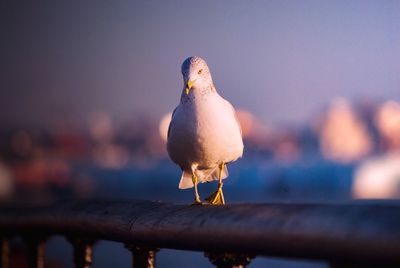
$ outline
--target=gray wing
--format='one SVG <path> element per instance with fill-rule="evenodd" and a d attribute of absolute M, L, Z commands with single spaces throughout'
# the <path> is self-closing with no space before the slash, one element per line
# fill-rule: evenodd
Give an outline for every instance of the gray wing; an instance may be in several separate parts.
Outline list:
<path fill-rule="evenodd" d="M 177 107 L 176 107 L 173 112 L 171 117 L 171 121 L 169 125 L 167 134 L 167 138 L 169 138 L 170 132 L 172 121 L 172 120 L 177 109 Z"/>
<path fill-rule="evenodd" d="M 241 125 L 237 115 L 237 113 L 235 109 L 231 103 L 226 100 L 225 99 L 226 103 L 228 103 L 231 109 L 237 124 L 240 131 L 241 136 L 243 137 L 243 135 Z"/>

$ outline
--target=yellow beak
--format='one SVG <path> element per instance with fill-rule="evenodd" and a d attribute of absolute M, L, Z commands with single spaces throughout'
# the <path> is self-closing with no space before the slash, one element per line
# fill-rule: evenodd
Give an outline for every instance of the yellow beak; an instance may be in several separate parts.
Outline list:
<path fill-rule="evenodd" d="M 187 84 L 185 91 L 186 95 L 188 95 L 191 88 L 192 88 L 193 84 L 193 83 L 190 79 L 189 81 L 188 79 Z"/>

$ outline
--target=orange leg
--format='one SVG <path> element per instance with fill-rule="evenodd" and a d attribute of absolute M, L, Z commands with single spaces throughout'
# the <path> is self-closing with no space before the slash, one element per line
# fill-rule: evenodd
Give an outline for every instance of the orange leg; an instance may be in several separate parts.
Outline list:
<path fill-rule="evenodd" d="M 222 189 L 223 185 L 222 180 L 222 173 L 224 169 L 225 164 L 223 163 L 222 162 L 219 166 L 219 181 L 217 190 L 208 198 L 206 199 L 210 204 L 215 205 L 224 205 L 225 203 L 224 197 Z"/>

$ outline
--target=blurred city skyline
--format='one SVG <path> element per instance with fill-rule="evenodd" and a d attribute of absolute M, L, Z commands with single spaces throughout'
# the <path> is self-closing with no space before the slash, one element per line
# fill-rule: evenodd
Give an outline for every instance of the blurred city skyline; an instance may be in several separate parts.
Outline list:
<path fill-rule="evenodd" d="M 239 182 L 252 188 L 259 184 L 275 194 L 288 194 L 291 198 L 305 189 L 287 190 L 298 185 L 310 185 L 308 190 L 319 196 L 318 187 L 330 187 L 326 192 L 347 197 L 364 198 L 372 197 L 381 198 L 399 198 L 400 188 L 394 186 L 400 178 L 400 154 L 400 102 L 389 100 L 384 102 L 352 104 L 342 97 L 333 100 L 325 110 L 316 114 L 313 121 L 300 127 L 271 127 L 264 124 L 250 112 L 242 109 L 237 111 L 238 118 L 241 125 L 245 149 L 243 159 L 233 164 L 237 171 L 232 180 L 238 180 L 238 172 L 252 180 Z M 106 184 L 124 180 L 133 186 L 135 181 L 145 180 L 144 187 L 166 183 L 165 179 L 169 176 L 168 184 L 173 186 L 180 170 L 167 157 L 166 148 L 167 130 L 171 116 L 169 112 L 159 121 L 144 117 L 139 120 L 130 120 L 123 122 L 116 122 L 111 115 L 104 113 L 93 114 L 85 125 L 60 124 L 54 127 L 0 129 L 0 197 L 9 197 L 15 184 L 17 189 L 27 189 L 33 193 L 54 188 L 65 192 L 71 191 L 79 195 L 100 194 L 96 187 L 101 187 L 103 177 Z M 116 189 L 106 193 L 115 194 L 125 188 L 116 183 Z M 160 195 L 169 195 L 161 191 L 155 191 Z M 144 178 L 152 176 L 150 182 Z M 378 180 L 374 174 L 381 174 Z M 112 173 L 120 173 L 115 178 Z M 269 195 L 260 194 L 263 198 Z"/>
<path fill-rule="evenodd" d="M 27 123 L 42 124 L 73 121 L 86 121 L 93 112 L 102 112 L 123 118 L 137 117 L 144 114 L 157 120 L 174 109 L 179 100 L 182 83 L 180 66 L 185 57 L 198 54 L 209 63 L 218 91 L 236 106 L 254 114 L 264 123 L 305 123 L 334 97 L 341 96 L 351 100 L 400 100 L 400 46 L 400 15 L 400 1 L 254 1 L 250 2 L 234 1 L 212 1 L 199 3 L 194 1 L 134 1 L 130 2 L 80 1 L 25 3 L 1 2 L 0 17 L 0 84 L 1 90 L 0 121 L 4 123 Z"/>

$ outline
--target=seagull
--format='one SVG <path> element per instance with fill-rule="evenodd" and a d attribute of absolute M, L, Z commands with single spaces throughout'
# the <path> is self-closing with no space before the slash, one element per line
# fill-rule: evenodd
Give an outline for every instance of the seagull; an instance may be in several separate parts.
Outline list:
<path fill-rule="evenodd" d="M 210 71 L 204 59 L 194 56 L 186 59 L 183 63 L 181 68 L 184 84 L 179 105 L 174 110 L 168 130 L 167 150 L 171 160 L 179 166 L 183 172 L 179 184 L 179 189 L 185 189 L 194 187 L 195 204 L 203 204 L 199 196 L 197 184 L 218 180 L 218 188 L 205 202 L 215 205 L 224 205 L 225 201 L 222 189 L 223 185 L 222 180 L 228 177 L 228 172 L 226 164 L 235 161 L 242 156 L 244 147 L 240 125 L 237 119 L 235 110 L 229 102 L 219 95 L 213 83 Z"/>

